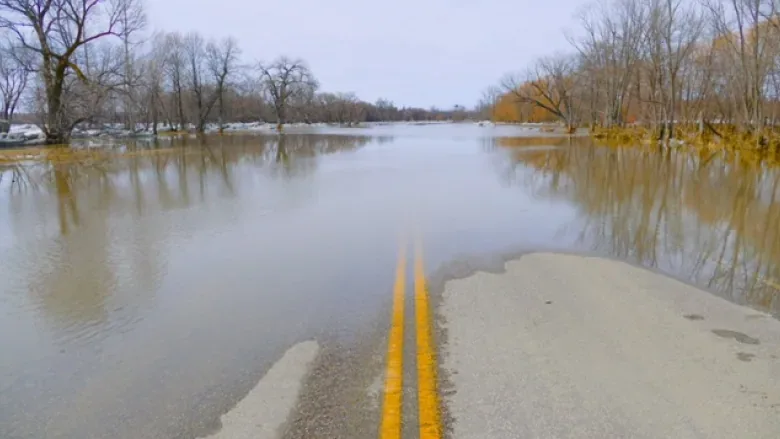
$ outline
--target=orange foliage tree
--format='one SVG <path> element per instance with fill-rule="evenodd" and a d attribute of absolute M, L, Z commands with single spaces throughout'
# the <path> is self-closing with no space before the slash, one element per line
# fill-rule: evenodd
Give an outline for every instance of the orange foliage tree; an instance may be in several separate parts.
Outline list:
<path fill-rule="evenodd" d="M 557 120 L 563 122 L 570 131 L 574 130 L 578 122 L 578 116 L 576 111 L 577 101 L 575 97 L 577 85 L 576 61 L 572 56 L 560 55 L 540 59 L 533 68 L 529 70 L 523 81 L 514 75 L 507 75 L 503 81 L 503 87 L 507 92 L 505 97 L 519 105 L 518 117 L 523 121 L 532 122 L 547 122 Z"/>

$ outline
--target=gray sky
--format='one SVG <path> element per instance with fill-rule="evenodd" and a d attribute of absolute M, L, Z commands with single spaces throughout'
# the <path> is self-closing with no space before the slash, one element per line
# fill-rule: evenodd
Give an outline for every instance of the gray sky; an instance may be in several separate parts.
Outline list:
<path fill-rule="evenodd" d="M 373 101 L 382 96 L 400 105 L 451 107 L 456 104 L 471 106 L 478 100 L 483 89 L 494 83 L 507 71 L 520 69 L 537 56 L 569 48 L 562 29 L 573 29 L 573 16 L 585 0 L 392 0 L 381 2 L 361 0 L 146 0 L 150 28 L 157 30 L 198 31 L 208 37 L 235 36 L 248 60 L 269 60 L 283 54 L 306 59 L 325 91 L 356 92 L 364 100 Z"/>

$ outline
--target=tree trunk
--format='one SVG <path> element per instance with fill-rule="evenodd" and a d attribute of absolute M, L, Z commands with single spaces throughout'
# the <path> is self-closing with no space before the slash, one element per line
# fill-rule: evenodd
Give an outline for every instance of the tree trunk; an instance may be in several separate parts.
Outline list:
<path fill-rule="evenodd" d="M 158 110 L 153 98 L 153 100 L 150 105 L 151 107 L 152 130 L 154 136 L 157 136 L 158 132 L 157 128 L 158 122 Z"/>
<path fill-rule="evenodd" d="M 62 129 L 59 127 L 55 129 L 49 129 L 46 135 L 45 143 L 49 145 L 63 145 L 68 143 L 69 139 L 69 135 Z"/>
<path fill-rule="evenodd" d="M 50 145 L 65 144 L 69 141 L 69 130 L 63 118 L 61 100 L 61 94 L 62 86 L 61 81 L 55 81 L 55 84 L 49 92 L 47 98 L 47 112 L 45 134 L 45 142 Z"/>
<path fill-rule="evenodd" d="M 703 111 L 701 110 L 699 111 L 698 120 L 698 136 L 702 136 L 704 132 L 704 124 Z"/>
<path fill-rule="evenodd" d="M 659 127 L 658 141 L 662 142 L 665 140 L 666 134 L 666 129 L 667 127 L 665 115 L 665 111 L 666 110 L 662 111 Z"/>
<path fill-rule="evenodd" d="M 676 99 L 677 95 L 676 84 L 676 75 L 670 75 L 671 79 L 670 89 L 669 108 L 667 112 L 668 117 L 669 129 L 668 136 L 670 141 L 675 138 L 675 130 L 676 108 Z"/>
<path fill-rule="evenodd" d="M 179 131 L 185 131 L 185 120 L 183 106 L 181 90 L 177 94 L 177 99 L 179 122 Z"/>
<path fill-rule="evenodd" d="M 220 90 L 218 100 L 219 98 L 219 104 L 218 127 L 219 133 L 221 136 L 224 132 L 224 98 L 222 90 L 221 92 Z"/>

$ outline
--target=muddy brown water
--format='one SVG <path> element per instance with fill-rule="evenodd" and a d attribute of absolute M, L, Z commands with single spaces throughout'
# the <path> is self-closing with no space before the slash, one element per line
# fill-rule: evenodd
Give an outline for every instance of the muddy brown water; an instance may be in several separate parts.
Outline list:
<path fill-rule="evenodd" d="M 398 125 L 356 129 L 325 128 L 283 136 L 235 135 L 201 139 L 170 138 L 111 146 L 112 155 L 56 154 L 26 163 L 0 162 L 0 438 L 119 437 L 193 437 L 213 428 L 216 418 L 239 399 L 290 345 L 301 340 L 328 336 L 348 345 L 373 328 L 389 303 L 399 238 L 417 230 L 423 235 L 428 270 L 456 261 L 541 250 L 597 254 L 624 260 L 672 275 L 733 301 L 776 314 L 780 313 L 780 171 L 740 156 L 676 149 L 604 147 L 581 138 L 538 137 L 539 133 L 522 127 L 485 127 L 466 125 Z"/>

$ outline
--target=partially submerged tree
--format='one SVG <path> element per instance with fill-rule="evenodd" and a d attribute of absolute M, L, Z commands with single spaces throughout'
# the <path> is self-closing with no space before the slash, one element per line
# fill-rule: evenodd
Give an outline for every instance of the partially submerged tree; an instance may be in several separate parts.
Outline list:
<path fill-rule="evenodd" d="M 63 94 L 68 86 L 67 82 L 72 74 L 86 84 L 89 79 L 77 61 L 77 51 L 89 44 L 108 37 L 118 37 L 138 29 L 144 24 L 144 16 L 138 0 L 0 0 L 0 27 L 12 35 L 17 45 L 37 54 L 39 70 L 42 78 L 45 97 L 45 122 L 41 127 L 45 134 L 47 143 L 54 144 L 66 142 L 74 126 L 82 121 L 69 112 Z"/>
<path fill-rule="evenodd" d="M 259 64 L 258 68 L 260 72 L 261 81 L 272 102 L 277 122 L 277 129 L 281 134 L 284 124 L 288 121 L 289 106 L 293 98 L 317 87 L 317 83 L 307 65 L 300 59 L 293 60 L 286 57 L 282 57 L 269 64 Z"/>

